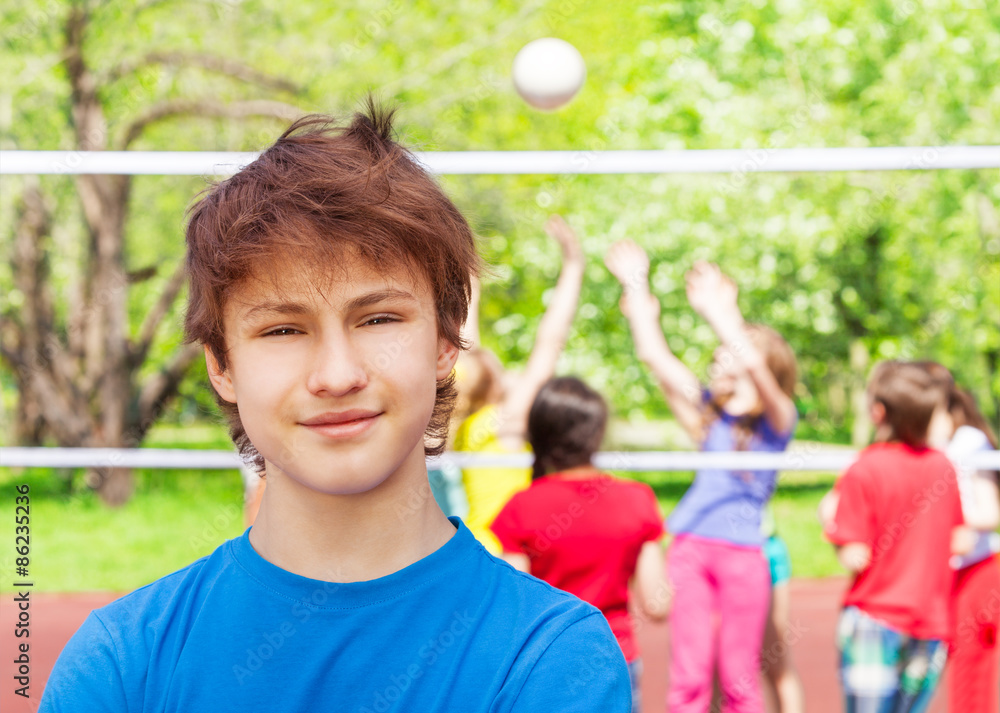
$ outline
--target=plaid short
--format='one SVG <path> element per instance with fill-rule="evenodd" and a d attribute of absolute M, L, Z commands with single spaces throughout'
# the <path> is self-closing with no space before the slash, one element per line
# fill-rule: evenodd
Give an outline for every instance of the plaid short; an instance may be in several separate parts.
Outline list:
<path fill-rule="evenodd" d="M 840 678 L 845 695 L 846 713 L 919 713 L 927 709 L 947 660 L 947 645 L 944 641 L 916 639 L 895 630 L 869 616 L 856 607 L 846 607 L 839 620 L 837 637 L 840 654 Z"/>

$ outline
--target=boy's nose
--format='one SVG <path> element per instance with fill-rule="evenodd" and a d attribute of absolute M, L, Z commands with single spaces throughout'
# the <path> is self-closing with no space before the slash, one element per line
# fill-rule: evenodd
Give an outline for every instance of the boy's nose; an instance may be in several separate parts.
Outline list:
<path fill-rule="evenodd" d="M 364 361 L 346 338 L 326 339 L 321 342 L 312 358 L 312 365 L 307 378 L 307 387 L 312 394 L 323 396 L 341 396 L 365 387 L 369 381 Z"/>

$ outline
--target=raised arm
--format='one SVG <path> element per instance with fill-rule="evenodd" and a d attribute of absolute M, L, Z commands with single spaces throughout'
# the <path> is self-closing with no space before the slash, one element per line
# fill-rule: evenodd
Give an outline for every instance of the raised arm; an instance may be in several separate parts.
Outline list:
<path fill-rule="evenodd" d="M 527 426 L 527 417 L 534 399 L 542 385 L 554 375 L 556 364 L 568 337 L 578 304 L 585 267 L 585 257 L 576 235 L 560 216 L 552 216 L 545 225 L 546 232 L 559 244 L 562 254 L 562 268 L 548 306 L 538 326 L 533 347 L 524 372 L 510 384 L 502 405 L 502 422 L 498 429 L 498 434 L 509 439 L 524 438 Z"/>
<path fill-rule="evenodd" d="M 763 355 L 753 343 L 746 333 L 744 320 L 737 303 L 738 292 L 736 284 L 722 272 L 716 264 L 698 261 L 686 277 L 687 295 L 692 308 L 707 321 L 722 343 L 722 347 L 729 356 L 743 365 L 759 393 L 767 422 L 776 433 L 785 434 L 794 426 L 796 415 L 794 403 L 783 391 L 767 365 Z"/>
<path fill-rule="evenodd" d="M 613 244 L 605 259 L 606 265 L 623 287 L 621 307 L 629 323 L 638 358 L 651 370 L 666 398 L 673 415 L 695 442 L 700 445 L 704 437 L 701 404 L 701 387 L 696 376 L 671 352 L 662 331 L 659 320 L 659 301 L 650 293 L 648 281 L 649 260 L 642 248 L 632 241 L 626 240 Z"/>

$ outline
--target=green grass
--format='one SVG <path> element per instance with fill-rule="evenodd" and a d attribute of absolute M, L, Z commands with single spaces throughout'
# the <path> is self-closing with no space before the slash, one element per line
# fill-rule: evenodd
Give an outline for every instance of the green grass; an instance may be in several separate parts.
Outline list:
<path fill-rule="evenodd" d="M 242 533 L 242 482 L 238 471 L 136 470 L 136 494 L 124 507 L 109 510 L 82 483 L 82 473 L 46 469 L 0 469 L 0 490 L 5 511 L 13 518 L 14 484 L 27 483 L 31 489 L 31 530 L 30 579 L 40 591 L 128 591 L 148 583 L 210 553 L 219 543 Z M 789 546 L 795 577 L 817 577 L 842 574 L 831 547 L 823 540 L 815 514 L 820 497 L 833 485 L 834 473 L 783 472 L 773 504 L 778 530 Z M 221 427 L 159 427 L 147 440 L 147 447 L 232 448 Z M 649 472 L 632 475 L 652 485 L 664 513 L 671 512 L 691 482 L 692 472 Z M 0 558 L 0 591 L 10 591 L 14 564 L 12 529 L 8 546 Z"/>
<path fill-rule="evenodd" d="M 88 490 L 68 495 L 64 479 L 50 469 L 26 469 L 18 473 L 0 472 L 0 488 L 13 511 L 13 484 L 30 484 L 31 526 L 30 581 L 41 591 L 125 591 L 144 585 L 211 552 L 221 542 L 242 532 L 242 481 L 238 471 L 136 471 L 136 494 L 123 508 L 108 509 Z M 13 556 L 3 555 L 4 578 L 0 581 L 0 590 L 9 591 L 12 579 L 5 574 L 13 571 Z"/>
<path fill-rule="evenodd" d="M 27 483 L 30 487 L 30 579 L 40 591 L 131 591 L 212 552 L 222 541 L 242 533 L 243 486 L 239 471 L 135 470 L 136 493 L 124 507 L 110 510 L 82 484 L 83 472 L 40 469 L 0 469 L 0 490 L 5 511 L 13 520 L 14 484 Z M 211 426 L 179 429 L 161 428 L 150 435 L 146 447 L 232 448 L 223 430 Z M 10 528 L 10 548 L 0 556 L 0 591 L 10 591 L 14 564 L 13 532 Z"/>

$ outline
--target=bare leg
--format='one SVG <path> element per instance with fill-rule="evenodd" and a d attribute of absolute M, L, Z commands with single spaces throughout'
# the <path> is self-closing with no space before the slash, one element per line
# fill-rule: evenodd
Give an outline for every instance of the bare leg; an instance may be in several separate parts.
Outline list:
<path fill-rule="evenodd" d="M 764 675 L 765 690 L 771 695 L 767 696 L 775 703 L 777 713 L 804 713 L 804 696 L 800 680 L 792 662 L 791 649 L 795 642 L 791 638 L 789 630 L 790 603 L 789 588 L 786 581 L 772 588 L 771 607 L 765 628 L 761 662 Z"/>

